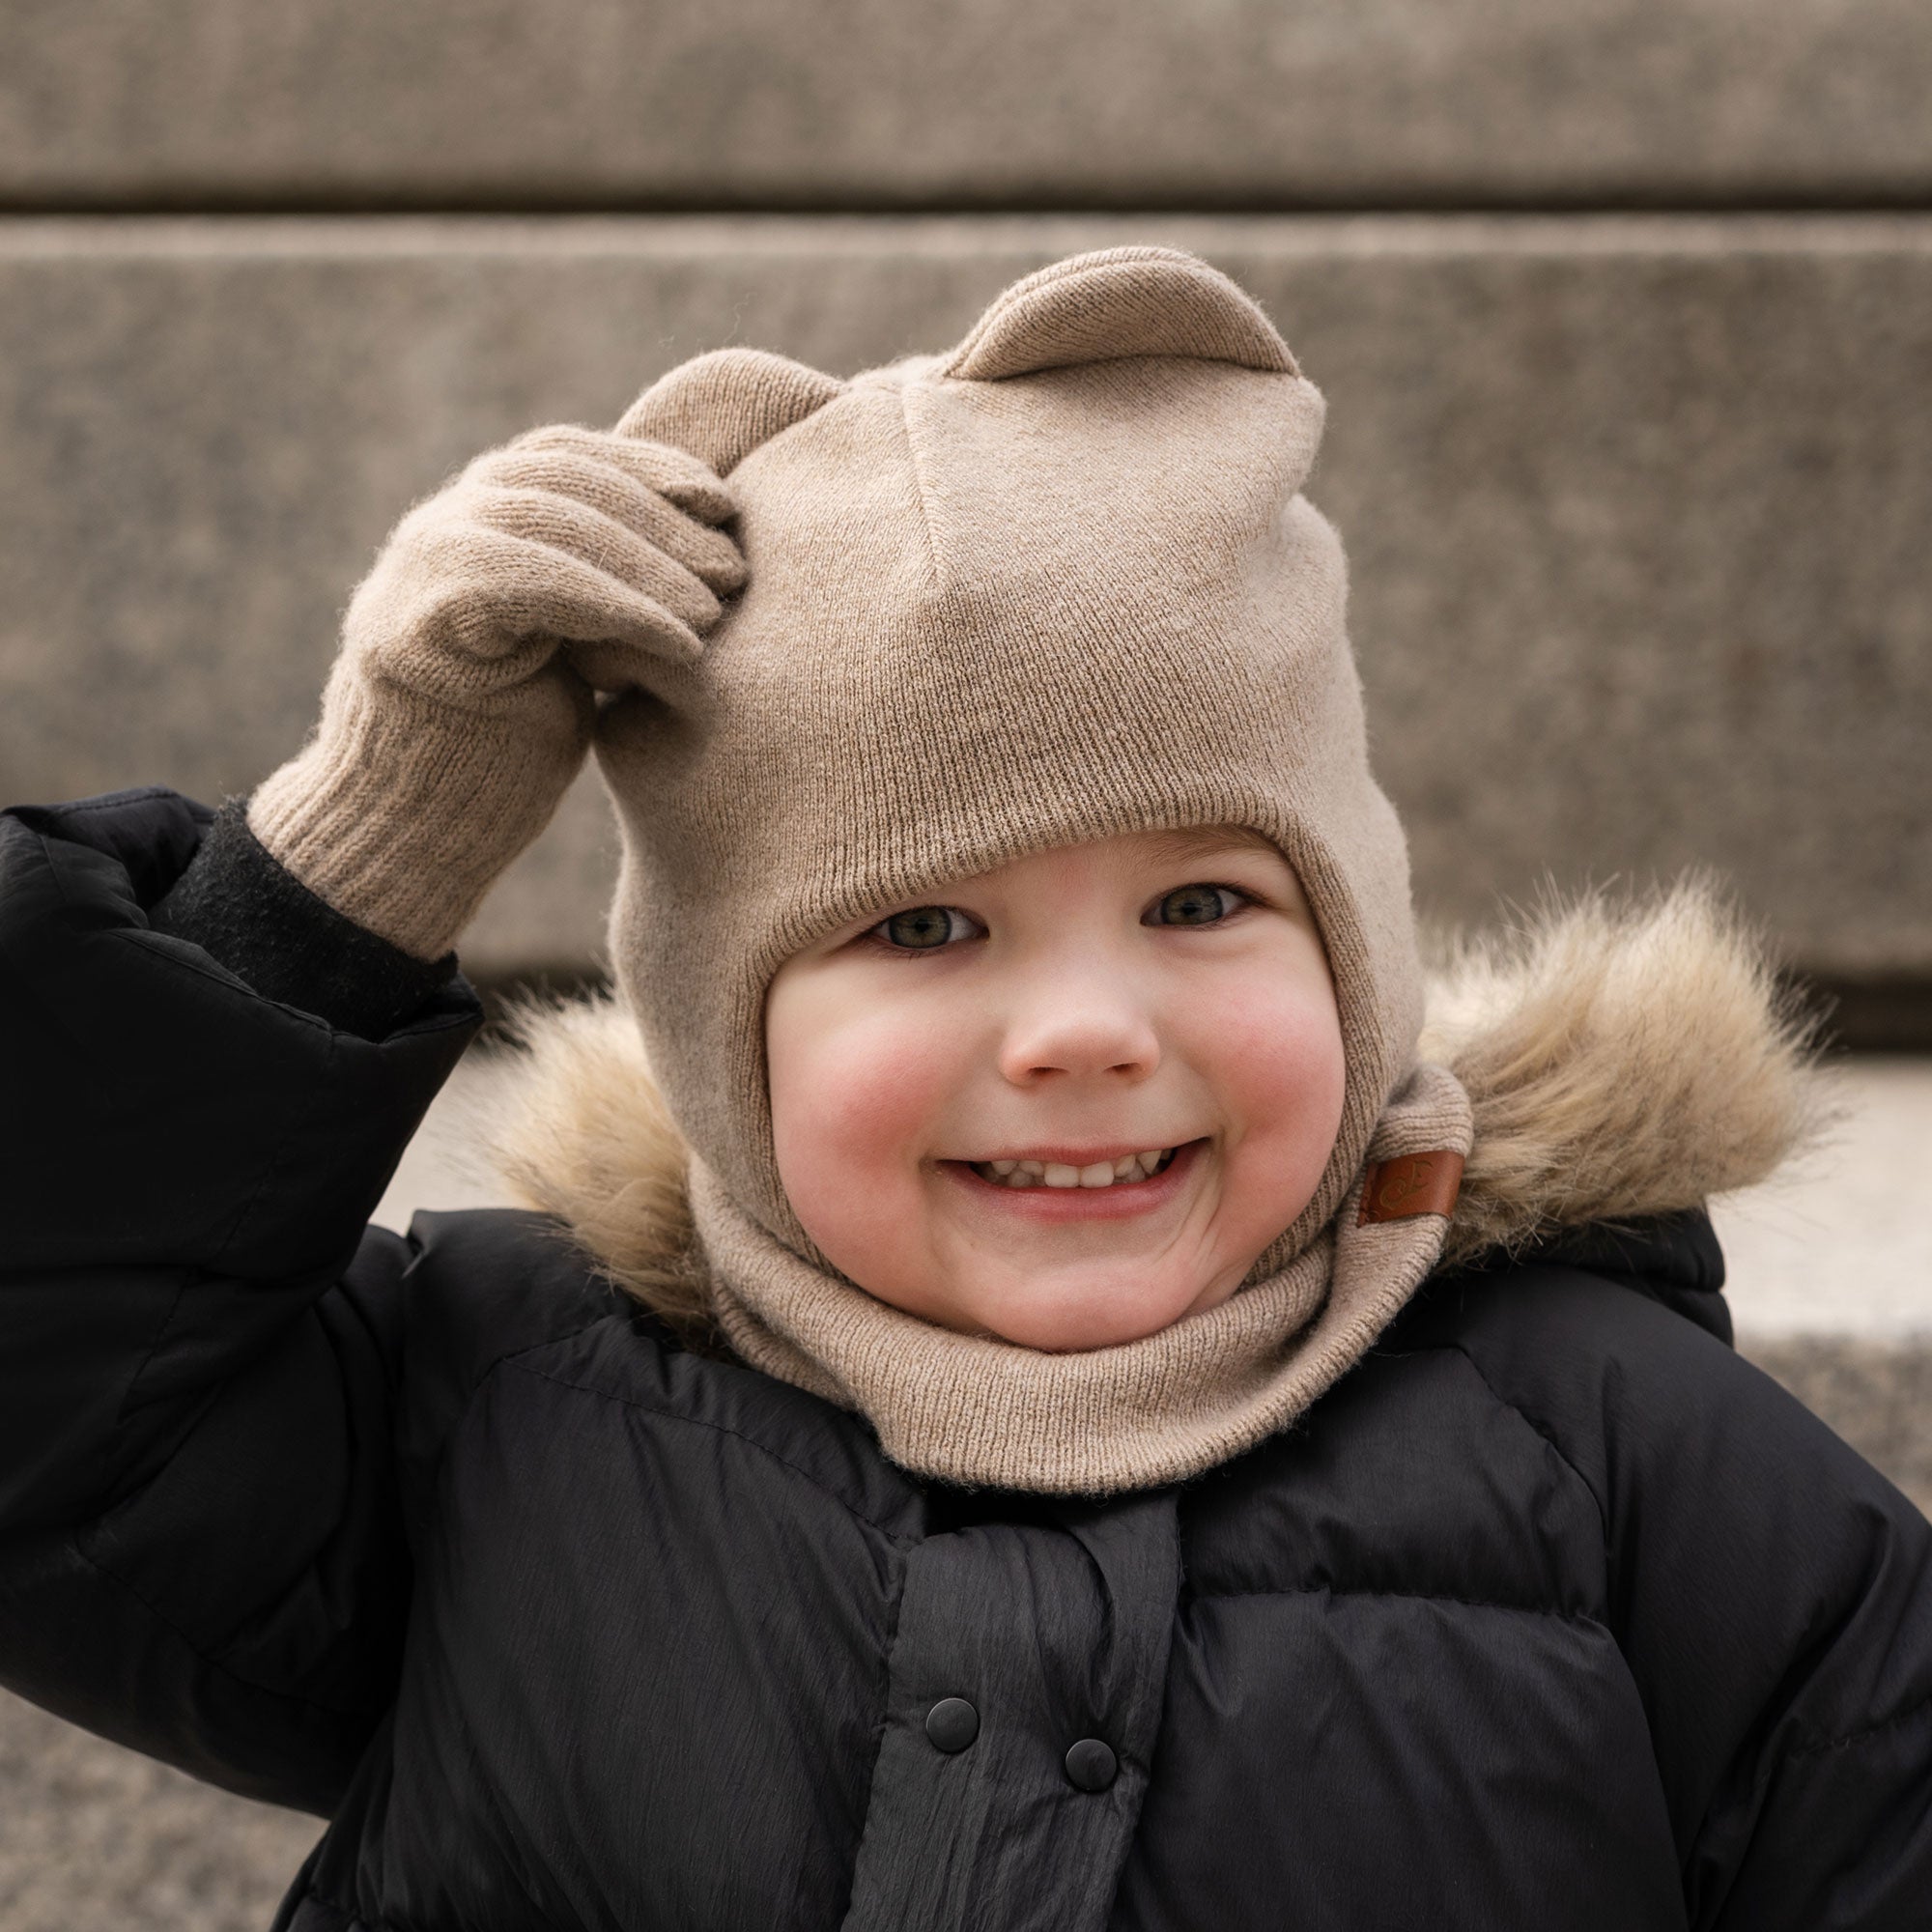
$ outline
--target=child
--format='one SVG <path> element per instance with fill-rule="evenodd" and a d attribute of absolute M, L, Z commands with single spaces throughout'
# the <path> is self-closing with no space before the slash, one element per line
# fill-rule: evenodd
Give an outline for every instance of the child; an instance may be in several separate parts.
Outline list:
<path fill-rule="evenodd" d="M 331 1820 L 276 1922 L 301 1932 L 696 1927 L 1914 1928 L 1932 1926 L 1932 1530 L 1889 1485 L 1731 1350 L 1704 1196 L 1761 1177 L 1798 1124 L 1799 1051 L 1749 949 L 1692 893 L 1625 918 L 1586 905 L 1507 953 L 1468 959 L 1426 1040 L 1402 833 L 1369 772 L 1336 536 L 1302 497 L 1322 406 L 1256 305 L 1192 257 L 1132 248 L 1064 261 L 1007 291 L 957 350 L 841 381 L 746 350 L 698 357 L 649 390 L 615 433 L 546 429 L 487 457 L 406 519 L 353 603 L 316 739 L 252 796 L 214 814 L 159 790 L 12 813 L 0 826 L 0 960 L 9 1001 L 0 1662 L 24 1695 L 208 1778 Z M 448 951 L 490 882 L 540 828 L 591 745 L 621 818 L 626 855 L 610 934 L 621 1002 L 539 1021 L 509 1159 L 535 1209 L 421 1216 L 406 1240 L 363 1223 L 479 1014 Z"/>

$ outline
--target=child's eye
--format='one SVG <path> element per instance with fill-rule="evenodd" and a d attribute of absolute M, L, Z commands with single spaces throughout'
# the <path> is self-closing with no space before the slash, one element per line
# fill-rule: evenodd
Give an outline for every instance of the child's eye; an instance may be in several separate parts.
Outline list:
<path fill-rule="evenodd" d="M 1199 926 L 1220 922 L 1248 902 L 1245 895 L 1233 889 L 1206 884 L 1191 884 L 1167 893 L 1151 906 L 1142 923 L 1158 925 Z"/>
<path fill-rule="evenodd" d="M 922 906 L 893 915 L 870 929 L 870 935 L 900 951 L 932 951 L 979 934 L 982 929 L 969 916 L 955 908 L 940 906 Z"/>

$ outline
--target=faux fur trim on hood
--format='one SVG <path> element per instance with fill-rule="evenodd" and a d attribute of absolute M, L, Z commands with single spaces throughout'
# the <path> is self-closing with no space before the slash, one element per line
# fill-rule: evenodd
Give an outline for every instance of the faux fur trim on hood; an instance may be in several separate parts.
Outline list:
<path fill-rule="evenodd" d="M 1643 900 L 1592 895 L 1567 904 L 1551 901 L 1512 929 L 1449 948 L 1433 978 L 1420 1055 L 1454 1071 L 1472 1099 L 1474 1139 L 1443 1260 L 1526 1247 L 1561 1229 L 1683 1210 L 1763 1180 L 1821 1128 L 1826 1113 L 1815 1069 L 1815 1024 L 1777 980 L 1762 944 L 1709 882 L 1693 879 Z"/>
<path fill-rule="evenodd" d="M 1529 1245 L 1562 1228 L 1680 1210 L 1766 1179 L 1821 1119 L 1811 1075 L 1811 1030 L 1779 986 L 1760 945 L 1708 885 L 1692 881 L 1648 899 L 1552 902 L 1509 930 L 1448 950 L 1434 979 L 1420 1053 L 1457 1074 L 1474 1106 L 1474 1141 L 1444 1252 L 1445 1262 Z M 607 1276 L 696 1342 L 714 1336 L 704 1274 L 693 1257 L 684 1146 L 653 1083 L 635 1023 L 616 1002 L 607 998 L 524 1009 L 510 1029 L 527 1056 L 522 1072 L 499 1091 L 487 1130 L 497 1167 L 521 1201 L 558 1217 Z"/>

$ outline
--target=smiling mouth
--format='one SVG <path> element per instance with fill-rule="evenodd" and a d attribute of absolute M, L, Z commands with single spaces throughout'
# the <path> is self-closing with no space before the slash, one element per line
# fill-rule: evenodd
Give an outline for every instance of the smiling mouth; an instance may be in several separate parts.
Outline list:
<path fill-rule="evenodd" d="M 994 1185 L 1013 1189 L 1103 1189 L 1149 1180 L 1165 1170 L 1175 1158 L 1177 1147 L 1136 1152 L 1082 1166 L 1033 1159 L 1006 1159 L 969 1163 L 975 1176 Z"/>

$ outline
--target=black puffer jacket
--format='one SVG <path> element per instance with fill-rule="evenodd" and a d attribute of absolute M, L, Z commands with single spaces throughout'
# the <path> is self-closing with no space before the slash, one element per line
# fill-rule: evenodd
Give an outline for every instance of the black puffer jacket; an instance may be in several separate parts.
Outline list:
<path fill-rule="evenodd" d="M 476 1022 L 460 980 L 373 1040 L 265 996 L 147 915 L 194 853 L 208 815 L 164 793 L 0 819 L 0 993 L 6 1032 L 0 1247 L 0 1676 L 46 1707 L 227 1786 L 332 1818 L 280 1921 L 302 1932 L 681 1927 L 1047 1928 L 1732 1928 L 1737 1932 L 1932 1927 L 1932 1532 L 1909 1503 L 1728 1347 L 1718 1253 L 1700 1215 L 1435 1279 L 1376 1351 L 1291 1433 L 1185 1487 L 1095 1505 L 935 1489 L 886 1463 L 863 1422 L 743 1368 L 685 1353 L 533 1214 L 424 1215 L 407 1239 L 363 1226 L 400 1150 Z"/>

